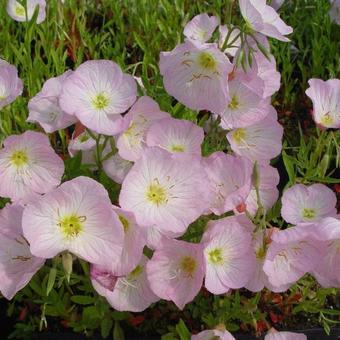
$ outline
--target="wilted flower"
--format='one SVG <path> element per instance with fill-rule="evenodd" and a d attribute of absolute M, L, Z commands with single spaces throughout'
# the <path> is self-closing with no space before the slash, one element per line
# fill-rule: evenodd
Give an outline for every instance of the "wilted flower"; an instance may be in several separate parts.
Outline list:
<path fill-rule="evenodd" d="M 114 181 L 117 183 L 121 184 L 133 165 L 133 163 L 124 159 L 117 153 L 115 154 L 104 161 L 103 162 L 103 168 L 108 177 L 109 177 Z"/>
<path fill-rule="evenodd" d="M 227 331 L 223 331 L 215 329 L 216 330 L 206 330 L 199 333 L 191 336 L 191 340 L 235 340 L 235 338 Z"/>

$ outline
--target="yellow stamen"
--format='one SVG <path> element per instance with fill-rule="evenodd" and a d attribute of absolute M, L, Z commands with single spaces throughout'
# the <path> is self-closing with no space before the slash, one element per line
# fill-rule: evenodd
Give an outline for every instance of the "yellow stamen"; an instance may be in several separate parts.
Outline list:
<path fill-rule="evenodd" d="M 178 152 L 176 153 L 184 152 L 184 147 L 182 145 L 178 144 L 173 144 L 170 149 L 171 149 L 172 152 Z"/>
<path fill-rule="evenodd" d="M 239 144 L 243 142 L 246 137 L 246 130 L 243 128 L 239 128 L 235 130 L 233 136 L 233 140 L 234 138 L 235 142 Z"/>
<path fill-rule="evenodd" d="M 315 218 L 316 214 L 315 210 L 314 209 L 304 208 L 303 211 L 302 216 L 303 214 L 303 217 L 307 219 L 311 219 Z"/>
<path fill-rule="evenodd" d="M 60 220 L 58 224 L 61 229 L 62 233 L 68 238 L 76 237 L 80 234 L 83 229 L 83 222 L 87 221 L 85 216 L 68 215 L 70 216 L 66 216 Z"/>
<path fill-rule="evenodd" d="M 210 263 L 215 264 L 221 264 L 223 262 L 222 249 L 220 248 L 216 248 L 208 252 L 208 259 Z"/>
<path fill-rule="evenodd" d="M 195 259 L 189 256 L 185 256 L 181 259 L 180 266 L 181 270 L 188 276 L 192 276 L 196 270 L 197 266 L 197 263 Z"/>
<path fill-rule="evenodd" d="M 147 199 L 152 203 L 158 206 L 160 205 L 164 205 L 167 201 L 167 194 L 166 189 L 159 184 L 157 180 L 157 183 L 156 181 L 152 184 L 150 184 L 147 190 L 146 195 Z"/>
<path fill-rule="evenodd" d="M 18 168 L 23 166 L 27 164 L 28 162 L 28 157 L 26 151 L 22 150 L 17 150 L 19 151 L 15 151 L 11 156 L 11 160 L 12 164 Z"/>
<path fill-rule="evenodd" d="M 214 56 L 207 52 L 201 52 L 198 56 L 198 62 L 199 66 L 210 71 L 215 71 L 216 67 L 216 61 L 214 57 Z"/>
<path fill-rule="evenodd" d="M 109 103 L 109 99 L 107 95 L 103 93 L 98 93 L 92 100 L 92 104 L 95 109 L 100 110 L 101 110 L 107 107 Z"/>
<path fill-rule="evenodd" d="M 119 216 L 118 215 L 119 219 L 121 222 L 123 226 L 125 234 L 128 231 L 129 227 L 129 222 L 124 216 L 120 215 Z"/>

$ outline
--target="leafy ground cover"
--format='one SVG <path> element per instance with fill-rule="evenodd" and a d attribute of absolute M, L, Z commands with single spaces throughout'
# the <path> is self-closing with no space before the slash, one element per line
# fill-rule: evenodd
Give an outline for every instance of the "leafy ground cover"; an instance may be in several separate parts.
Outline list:
<path fill-rule="evenodd" d="M 124 72 L 141 78 L 146 94 L 154 99 L 163 111 L 169 112 L 172 117 L 189 120 L 203 127 L 209 117 L 206 111 L 196 112 L 179 103 L 165 91 L 159 68 L 159 52 L 171 50 L 183 40 L 182 30 L 186 23 L 197 14 L 206 13 L 218 16 L 223 23 L 239 24 L 241 19 L 236 1 L 224 0 L 209 1 L 159 0 L 91 1 L 49 0 L 47 8 L 47 19 L 37 26 L 34 21 L 19 23 L 8 16 L 4 0 L 0 6 L 0 57 L 17 67 L 24 84 L 24 92 L 16 101 L 0 110 L 0 143 L 11 135 L 39 129 L 36 124 L 26 122 L 28 100 L 38 93 L 46 80 L 78 66 L 87 60 L 96 59 L 112 60 L 119 64 Z M 6 303 L 6 314 L 11 323 L 10 338 L 30 338 L 36 331 L 79 332 L 91 336 L 99 333 L 104 337 L 113 336 L 117 340 L 135 333 L 141 336 L 162 335 L 164 339 L 188 338 L 188 334 L 223 326 L 229 331 L 260 335 L 272 327 L 281 330 L 310 328 L 320 326 L 327 332 L 340 322 L 340 290 L 335 288 L 322 288 L 311 275 L 306 275 L 284 293 L 273 293 L 266 289 L 254 294 L 246 289 L 234 290 L 222 295 L 214 295 L 202 288 L 199 295 L 181 311 L 171 302 L 159 301 L 142 313 L 117 312 L 92 287 L 88 262 L 75 260 L 69 281 L 62 264 L 62 257 L 48 261 L 24 289 L 19 292 L 12 301 Z M 308 0 L 287 1 L 280 8 L 280 17 L 294 29 L 287 44 L 271 39 L 271 52 L 275 57 L 281 77 L 281 89 L 273 96 L 272 101 L 284 130 L 282 154 L 270 162 L 280 172 L 279 192 L 295 184 L 324 183 L 340 198 L 340 135 L 338 130 L 324 130 L 317 127 L 312 118 L 312 103 L 305 93 L 310 78 L 331 79 L 340 76 L 340 28 L 329 17 L 330 5 L 328 1 Z M 67 148 L 74 129 L 68 128 L 48 135 L 52 145 L 65 162 L 64 182 L 81 175 L 94 178 L 105 186 L 113 203 L 117 204 L 120 185 L 112 182 L 102 169 L 94 171 L 81 163 L 81 156 L 70 157 Z M 202 149 L 203 155 L 207 156 L 218 150 L 231 151 L 225 136 L 217 126 L 212 125 L 206 134 Z M 182 239 L 192 242 L 199 242 L 207 222 L 218 217 L 210 215 L 201 217 L 191 225 Z M 287 224 L 280 215 L 281 204 L 279 200 L 267 213 L 265 223 L 285 229 Z M 0 206 L 4 207 L 8 199 L 1 199 Z"/>

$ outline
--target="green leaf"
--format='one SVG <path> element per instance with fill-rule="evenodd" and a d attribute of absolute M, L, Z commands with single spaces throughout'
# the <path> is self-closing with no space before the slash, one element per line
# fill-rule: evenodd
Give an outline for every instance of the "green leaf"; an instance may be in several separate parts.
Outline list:
<path fill-rule="evenodd" d="M 103 338 L 107 338 L 108 337 L 113 326 L 113 321 L 112 319 L 104 318 L 101 323 L 101 335 Z"/>
<path fill-rule="evenodd" d="M 88 296 L 75 295 L 71 297 L 71 301 L 81 305 L 86 305 L 94 303 L 95 299 L 93 298 L 94 297 Z"/>
<path fill-rule="evenodd" d="M 54 286 L 55 281 L 57 272 L 57 269 L 55 268 L 51 268 L 49 273 L 47 285 L 46 294 L 48 296 L 53 288 Z"/>
<path fill-rule="evenodd" d="M 119 321 L 115 321 L 115 323 L 113 333 L 113 340 L 125 340 L 124 332 L 123 331 L 120 325 Z"/>
<path fill-rule="evenodd" d="M 176 330 L 179 335 L 181 340 L 190 340 L 191 336 L 191 333 L 190 333 L 182 319 L 181 318 L 179 322 L 176 326 Z"/>
<path fill-rule="evenodd" d="M 295 175 L 294 158 L 290 156 L 289 157 L 283 149 L 282 154 L 282 156 L 286 171 L 287 171 L 289 178 L 289 182 L 294 185 L 296 176 Z"/>

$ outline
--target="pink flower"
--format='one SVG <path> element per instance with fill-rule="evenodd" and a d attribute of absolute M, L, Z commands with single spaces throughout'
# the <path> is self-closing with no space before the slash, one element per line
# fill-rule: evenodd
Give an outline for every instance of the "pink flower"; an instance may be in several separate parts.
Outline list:
<path fill-rule="evenodd" d="M 123 311 L 140 312 L 149 307 L 152 303 L 156 302 L 160 299 L 151 291 L 149 283 L 146 276 L 146 266 L 148 261 L 146 257 L 143 255 L 141 262 L 127 275 L 121 277 L 115 278 L 104 269 L 95 265 L 91 269 L 91 279 L 93 286 L 98 293 L 106 298 L 113 308 L 119 311 Z"/>
<path fill-rule="evenodd" d="M 60 109 L 59 104 L 59 99 L 63 84 L 67 78 L 71 76 L 73 72 L 72 71 L 68 71 L 63 74 L 55 78 L 51 78 L 45 82 L 41 91 L 28 102 L 29 114 L 27 121 L 39 123 L 48 134 L 58 130 L 63 129 L 73 124 L 77 121 L 76 117 L 67 114 Z"/>
<path fill-rule="evenodd" d="M 280 154 L 282 147 L 283 128 L 274 117 L 276 116 L 270 112 L 264 119 L 247 127 L 240 128 L 233 130 L 226 135 L 233 151 L 237 154 L 245 157 L 253 161 L 268 161 Z M 275 111 L 273 107 L 271 111 Z"/>
<path fill-rule="evenodd" d="M 254 92 L 259 96 L 263 98 L 267 98 L 269 97 L 279 90 L 280 86 L 281 74 L 277 71 L 276 66 L 276 62 L 274 56 L 270 54 L 268 60 L 258 48 L 252 38 L 248 38 L 247 40 L 253 50 L 253 57 L 252 66 L 245 72 L 242 67 L 236 68 L 234 76 L 236 80 L 238 80 L 247 86 L 250 90 Z M 269 44 L 266 38 L 264 36 L 263 39 L 260 39 L 262 44 L 269 50 Z"/>
<path fill-rule="evenodd" d="M 266 0 L 239 0 L 240 9 L 243 17 L 245 19 L 250 31 L 260 32 L 261 34 L 286 42 L 290 40 L 284 36 L 292 33 L 293 29 L 285 24 L 274 9 L 266 4 Z"/>
<path fill-rule="evenodd" d="M 199 333 L 191 336 L 191 340 L 213 340 L 211 339 L 218 340 L 235 340 L 235 339 L 232 335 L 232 334 L 227 331 L 221 331 L 216 329 L 214 330 L 206 330 Z"/>
<path fill-rule="evenodd" d="M 271 108 L 267 100 L 263 100 L 259 95 L 254 92 L 248 87 L 238 80 L 236 79 L 229 82 L 229 89 L 230 99 L 227 105 L 222 112 L 218 113 L 221 117 L 221 126 L 226 129 L 230 129 L 249 126 L 265 118 L 268 114 Z"/>
<path fill-rule="evenodd" d="M 259 182 L 259 194 L 262 206 L 267 210 L 271 208 L 277 200 L 279 196 L 279 192 L 277 186 L 280 180 L 279 174 L 277 169 L 272 167 L 267 164 L 258 164 Z M 251 214 L 255 215 L 258 209 L 257 197 L 255 187 L 253 186 L 245 202 L 247 211 Z"/>
<path fill-rule="evenodd" d="M 318 264 L 323 255 L 322 249 L 313 236 L 313 231 L 310 227 L 310 225 L 298 226 L 277 232 L 272 235 L 272 241 L 269 246 L 266 255 L 263 268 L 264 271 L 267 275 L 270 283 L 274 286 L 291 285 L 297 281 L 308 272 L 311 272 Z"/>
<path fill-rule="evenodd" d="M 82 164 L 95 164 L 95 152 L 96 142 L 89 134 L 86 130 L 85 131 L 81 133 L 76 137 L 75 138 L 73 134 L 68 146 L 68 150 L 71 157 L 74 157 L 80 150 L 82 154 Z"/>
<path fill-rule="evenodd" d="M 213 33 L 217 27 L 219 23 L 219 18 L 204 13 L 195 16 L 192 20 L 187 23 L 184 28 L 184 34 L 191 42 L 196 43 L 205 43 L 211 38 Z"/>
<path fill-rule="evenodd" d="M 322 184 L 315 184 L 308 186 L 297 184 L 285 191 L 282 197 L 282 206 L 281 213 L 283 218 L 289 223 L 296 224 L 304 222 L 316 222 L 327 216 L 336 216 L 336 208 L 335 208 L 337 200 L 334 192 L 326 186 Z"/>
<path fill-rule="evenodd" d="M 306 335 L 301 333 L 285 332 L 279 332 L 275 330 L 272 329 L 271 328 L 265 337 L 264 340 L 307 340 L 307 336 Z"/>
<path fill-rule="evenodd" d="M 36 21 L 37 25 L 41 23 L 45 20 L 46 16 L 46 0 L 27 0 L 27 16 L 26 14 L 26 10 L 24 6 L 20 4 L 17 0 L 8 0 L 7 7 L 7 12 L 10 17 L 16 21 L 20 22 L 31 21 L 37 6 L 39 11 Z"/>
<path fill-rule="evenodd" d="M 127 129 L 121 134 L 119 136 L 117 140 L 117 146 L 120 157 L 130 161 L 135 161 L 140 158 L 146 148 L 146 133 L 151 124 L 154 122 L 164 118 L 171 117 L 168 113 L 160 110 L 159 105 L 151 98 L 147 96 L 140 97 L 124 118 Z"/>
<path fill-rule="evenodd" d="M 161 230 L 175 232 L 183 232 L 187 229 L 188 225 L 197 219 L 203 212 L 210 201 L 211 197 L 204 171 L 199 157 L 190 155 L 176 154 L 173 155 L 166 151 L 158 148 L 153 147 L 146 150 L 143 155 L 133 166 L 122 184 L 119 200 L 120 206 L 125 210 L 134 212 L 137 223 L 142 226 L 150 226 L 155 225 Z"/>
<path fill-rule="evenodd" d="M 321 285 L 325 287 L 340 287 L 340 220 L 336 218 L 331 217 L 327 217 L 322 220 L 316 224 L 314 228 L 315 234 L 315 238 L 321 242 L 323 242 L 323 246 L 325 247 L 325 254 L 321 257 L 321 261 L 313 271 L 313 274 Z"/>
<path fill-rule="evenodd" d="M 26 203 L 38 194 L 43 194 L 49 192 L 60 184 L 64 169 L 64 164 L 62 160 L 53 150 L 46 135 L 37 132 L 27 131 L 20 135 L 13 135 L 6 138 L 4 142 L 4 148 L 0 150 L 0 196 L 5 197 L 9 197 L 12 201 Z"/>
<path fill-rule="evenodd" d="M 235 289 L 240 288 L 245 286 L 253 274 L 255 262 L 255 257 L 251 245 L 251 234 L 248 229 L 241 225 L 239 221 L 239 217 L 229 217 L 210 222 L 202 240 L 204 247 L 204 255 L 206 267 L 205 286 L 208 290 L 214 294 L 221 294 L 227 292 L 230 288 Z"/>
<path fill-rule="evenodd" d="M 330 79 L 326 81 L 319 79 L 310 79 L 308 83 L 309 83 L 310 87 L 306 91 L 307 96 L 312 100 L 313 104 L 313 117 L 315 122 L 320 125 L 326 128 L 340 128 L 340 79 Z"/>
<path fill-rule="evenodd" d="M 72 75 L 68 77 L 63 86 L 59 102 L 61 109 L 67 114 L 76 116 L 86 127 L 98 133 L 109 135 L 119 134 L 125 127 L 123 118 L 120 114 L 124 112 L 135 102 L 137 89 L 135 81 L 132 76 L 123 73 L 119 66 L 114 62 L 107 60 L 94 60 L 85 62 L 78 67 Z"/>
<path fill-rule="evenodd" d="M 109 177 L 114 181 L 117 183 L 121 184 L 133 165 L 133 163 L 124 159 L 117 153 L 112 156 L 103 162 L 103 168 L 108 177 Z"/>
<path fill-rule="evenodd" d="M 166 150 L 172 153 L 184 153 L 201 155 L 201 147 L 204 137 L 204 132 L 202 128 L 191 122 L 186 120 L 170 118 L 166 118 L 153 123 L 147 133 L 146 142 L 149 147 L 153 146 L 157 146 Z"/>
<path fill-rule="evenodd" d="M 123 250 L 120 259 L 114 268 L 113 272 L 118 276 L 125 275 L 133 270 L 138 264 L 141 260 L 143 253 L 143 249 L 146 244 L 146 231 L 137 224 L 133 213 L 125 211 L 118 207 L 114 206 L 113 205 L 113 209 L 118 216 L 122 230 L 124 231 L 124 239 Z"/>
<path fill-rule="evenodd" d="M 252 244 L 255 252 L 256 260 L 255 269 L 253 274 L 248 282 L 244 287 L 253 292 L 259 292 L 265 287 L 271 291 L 276 292 L 283 292 L 287 290 L 291 284 L 279 286 L 274 286 L 270 283 L 266 274 L 263 270 L 263 266 L 268 246 L 271 242 L 270 237 L 271 231 L 267 228 L 266 233 L 260 231 L 253 235 Z"/>
<path fill-rule="evenodd" d="M 227 57 L 213 44 L 206 44 L 199 46 L 195 45 L 188 41 L 179 45 L 175 49 L 170 52 L 162 52 L 160 56 L 160 70 L 163 77 L 164 86 L 167 92 L 174 97 L 180 102 L 192 110 L 208 110 L 217 113 L 221 112 L 227 104 L 229 99 L 228 90 L 228 75 L 232 70 L 232 66 Z"/>
<path fill-rule="evenodd" d="M 101 184 L 87 177 L 78 177 L 70 181 L 64 183 L 58 188 L 28 206 L 24 211 L 22 224 L 25 236 L 29 242 L 31 251 L 34 255 L 47 258 L 51 258 L 66 250 L 85 260 L 95 264 L 106 265 L 110 268 L 115 268 L 121 256 L 124 239 L 124 232 L 117 215 L 113 212 L 111 203 L 107 192 Z"/>
<path fill-rule="evenodd" d="M 13 102 L 18 96 L 22 94 L 23 84 L 22 80 L 18 76 L 18 72 L 15 66 L 12 65 L 1 59 L 0 60 L 0 110 L 7 105 Z"/>
<path fill-rule="evenodd" d="M 45 261 L 45 259 L 36 257 L 31 254 L 28 242 L 23 236 L 21 223 L 23 208 L 17 205 L 8 205 L 0 211 L 0 272 L 1 276 L 0 285 L 0 290 L 3 296 L 9 300 L 30 281 L 34 274 L 41 268 Z"/>
<path fill-rule="evenodd" d="M 186 304 L 192 301 L 199 292 L 202 285 L 204 274 L 204 268 L 202 246 L 199 244 L 194 244 L 183 241 L 171 240 L 162 243 L 162 246 L 155 251 L 152 258 L 148 263 L 146 268 L 147 272 L 147 277 L 153 292 L 162 299 L 173 301 L 179 309 L 183 309 Z"/>
<path fill-rule="evenodd" d="M 222 152 L 215 152 L 205 160 L 205 170 L 207 174 L 214 194 L 210 209 L 215 215 L 220 215 L 228 211 L 232 210 L 245 201 L 250 192 L 251 186 L 251 176 L 253 167 L 250 161 L 245 158 L 228 155 Z"/>

